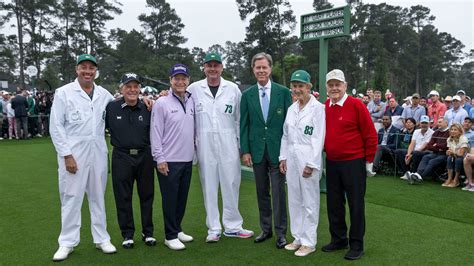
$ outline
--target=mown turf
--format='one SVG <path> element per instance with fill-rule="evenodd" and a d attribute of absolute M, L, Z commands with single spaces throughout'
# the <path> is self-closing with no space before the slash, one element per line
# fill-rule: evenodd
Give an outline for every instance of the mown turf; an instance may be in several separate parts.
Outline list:
<path fill-rule="evenodd" d="M 164 238 L 160 194 L 156 181 L 154 210 L 155 236 L 159 242 L 156 247 L 146 247 L 138 236 L 140 224 L 136 194 L 134 201 L 136 228 L 136 246 L 132 251 L 120 248 L 121 238 L 117 223 L 115 205 L 109 179 L 106 195 L 108 230 L 119 252 L 114 255 L 105 255 L 94 249 L 90 232 L 90 222 L 86 199 L 83 209 L 81 236 L 81 243 L 63 264 L 84 265 L 147 265 L 151 264 L 186 265 L 220 264 L 229 265 L 255 264 L 260 265 L 276 264 L 321 265 L 365 264 L 376 265 L 429 265 L 471 265 L 474 261 L 474 194 L 456 189 L 443 188 L 434 182 L 426 182 L 422 185 L 412 186 L 394 177 L 373 177 L 368 180 L 366 203 L 367 230 L 366 235 L 366 254 L 361 261 L 349 262 L 343 259 L 344 252 L 324 253 L 319 250 L 321 246 L 329 241 L 325 194 L 321 198 L 321 212 L 318 233 L 318 249 L 316 253 L 304 258 L 296 258 L 290 251 L 276 250 L 274 240 L 255 245 L 252 239 L 232 239 L 223 237 L 219 243 L 207 245 L 204 241 L 206 235 L 205 214 L 199 180 L 196 170 L 192 182 L 186 213 L 183 224 L 185 231 L 195 237 L 195 241 L 188 244 L 186 251 L 172 252 L 162 244 Z M 56 155 L 49 138 L 27 141 L 0 141 L 0 265 L 35 265 L 52 264 L 51 258 L 57 247 L 57 239 L 60 228 L 60 209 L 57 179 Z M 240 205 L 246 228 L 259 232 L 258 214 L 254 182 L 245 178 L 241 184 Z"/>

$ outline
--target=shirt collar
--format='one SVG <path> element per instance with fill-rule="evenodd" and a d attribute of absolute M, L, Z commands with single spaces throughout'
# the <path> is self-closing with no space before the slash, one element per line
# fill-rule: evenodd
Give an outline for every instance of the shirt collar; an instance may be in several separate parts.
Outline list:
<path fill-rule="evenodd" d="M 134 106 L 129 106 L 125 101 L 123 97 L 122 96 L 121 103 L 121 108 L 124 109 L 125 107 L 136 108 L 141 109 L 141 108 L 143 104 L 140 100 L 138 100 L 136 105 Z"/>
<path fill-rule="evenodd" d="M 265 86 L 261 86 L 258 82 L 257 85 L 259 90 L 263 88 L 264 87 L 267 89 L 271 89 L 271 80 L 268 80 L 267 84 Z"/>
<path fill-rule="evenodd" d="M 330 100 L 330 107 L 332 107 L 334 105 L 338 105 L 342 107 L 344 103 L 348 97 L 347 93 L 344 94 L 344 95 L 338 102 L 334 103 Z"/>

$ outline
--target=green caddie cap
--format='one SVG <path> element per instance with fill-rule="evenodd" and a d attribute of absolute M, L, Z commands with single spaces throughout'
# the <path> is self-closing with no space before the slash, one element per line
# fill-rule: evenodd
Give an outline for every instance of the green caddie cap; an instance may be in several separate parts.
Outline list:
<path fill-rule="evenodd" d="M 212 52 L 208 53 L 207 53 L 204 59 L 204 64 L 209 62 L 211 61 L 215 61 L 219 63 L 223 63 L 222 62 L 221 56 L 218 53 Z"/>
<path fill-rule="evenodd" d="M 97 62 L 95 57 L 89 54 L 82 54 L 77 57 L 77 61 L 76 65 L 78 65 L 82 62 L 84 61 L 88 61 L 92 62 L 95 66 L 97 66 Z"/>
<path fill-rule="evenodd" d="M 291 82 L 295 81 L 304 83 L 308 83 L 312 82 L 310 80 L 311 78 L 309 73 L 303 70 L 298 70 L 292 73 L 290 81 Z"/>

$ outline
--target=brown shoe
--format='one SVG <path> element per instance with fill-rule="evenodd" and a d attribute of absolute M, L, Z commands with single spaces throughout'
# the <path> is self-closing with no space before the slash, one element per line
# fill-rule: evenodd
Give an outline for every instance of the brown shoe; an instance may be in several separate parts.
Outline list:
<path fill-rule="evenodd" d="M 454 188 L 459 186 L 460 185 L 459 181 L 457 182 L 453 182 L 455 181 L 452 182 L 448 185 L 447 186 L 451 188 Z"/>
<path fill-rule="evenodd" d="M 302 245 L 295 253 L 296 256 L 300 256 L 300 257 L 309 255 L 311 253 L 315 252 L 315 248 L 313 248 L 306 246 Z"/>

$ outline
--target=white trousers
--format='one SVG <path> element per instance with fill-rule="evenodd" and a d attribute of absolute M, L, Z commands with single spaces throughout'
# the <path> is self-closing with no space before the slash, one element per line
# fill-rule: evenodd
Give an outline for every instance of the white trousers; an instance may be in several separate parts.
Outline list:
<path fill-rule="evenodd" d="M 239 193 L 241 177 L 240 161 L 218 162 L 218 157 L 214 160 L 199 160 L 199 170 L 201 183 L 204 199 L 204 203 L 206 211 L 206 224 L 208 228 L 208 234 L 220 234 L 222 230 L 220 219 L 220 215 L 218 203 L 218 192 L 220 184 L 223 209 L 222 222 L 226 232 L 236 232 L 242 230 L 243 219 L 238 209 Z"/>
<path fill-rule="evenodd" d="M 306 179 L 302 176 L 304 165 L 295 158 L 287 158 L 287 172 L 286 176 L 288 189 L 288 203 L 290 219 L 290 227 L 291 233 L 294 238 L 293 244 L 304 245 L 312 248 L 316 248 L 317 238 L 317 229 L 319 220 L 320 198 L 320 190 L 319 185 L 320 171 L 314 170 L 312 175 Z"/>
<path fill-rule="evenodd" d="M 106 228 L 106 216 L 104 200 L 104 196 L 107 180 L 107 154 L 99 151 L 93 151 L 87 154 L 73 155 L 79 168 L 75 175 L 66 171 L 65 167 L 64 158 L 58 156 L 59 187 L 61 206 L 61 222 L 62 220 L 61 232 L 58 240 L 59 246 L 72 247 L 76 246 L 80 243 L 81 209 L 85 192 L 88 198 L 91 220 L 91 229 L 94 243 L 102 243 L 111 240 Z"/>

